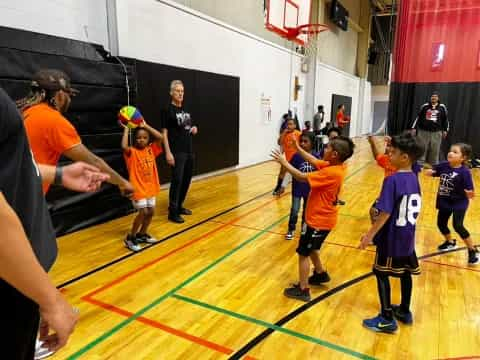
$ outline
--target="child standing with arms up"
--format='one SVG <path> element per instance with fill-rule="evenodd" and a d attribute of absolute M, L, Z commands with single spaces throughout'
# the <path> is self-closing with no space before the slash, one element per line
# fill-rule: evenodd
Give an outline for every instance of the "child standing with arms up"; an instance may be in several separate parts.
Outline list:
<path fill-rule="evenodd" d="M 292 202 L 287 233 L 285 237 L 288 240 L 293 239 L 298 218 L 298 212 L 299 212 L 302 199 L 303 199 L 302 221 L 302 229 L 304 228 L 305 216 L 305 211 L 308 197 L 310 190 L 308 183 L 298 181 L 294 178 L 292 182 Z M 290 161 L 291 165 L 303 173 L 309 173 L 316 170 L 315 165 L 304 159 L 297 151 Z M 304 150 L 318 159 L 320 154 L 312 152 L 315 140 L 314 134 L 309 132 L 303 132 L 300 138 L 300 147 Z"/>
<path fill-rule="evenodd" d="M 287 127 L 282 132 L 278 140 L 278 144 L 282 147 L 286 158 L 289 162 L 293 156 L 296 152 L 296 144 L 299 140 L 301 133 L 296 127 L 295 121 L 292 117 L 287 120 Z M 286 170 L 282 167 L 280 170 L 277 181 L 277 184 L 273 192 L 273 195 L 280 195 L 286 190 L 283 186 L 283 181 L 286 174 Z"/>
<path fill-rule="evenodd" d="M 161 145 L 163 138 L 162 134 L 144 122 L 133 131 L 133 145 L 131 148 L 128 144 L 129 129 L 125 127 L 122 139 L 122 148 L 124 152 L 124 156 L 129 174 L 129 178 L 135 190 L 133 194 L 133 205 L 138 210 L 138 214 L 134 220 L 131 231 L 125 240 L 125 244 L 130 250 L 135 251 L 141 250 L 140 243 L 145 242 L 152 244 L 158 241 L 147 233 L 148 226 L 150 225 L 154 212 L 156 201 L 156 196 L 160 190 L 159 178 L 156 163 L 156 157 L 162 153 Z M 150 136 L 154 137 L 154 142 L 151 142 Z"/>
<path fill-rule="evenodd" d="M 272 157 L 278 162 L 299 181 L 307 182 L 310 187 L 310 191 L 307 203 L 305 220 L 307 225 L 306 232 L 300 238 L 299 244 L 296 250 L 299 256 L 299 284 L 284 290 L 284 296 L 304 301 L 310 301 L 311 297 L 308 285 L 320 285 L 331 280 L 323 267 L 319 257 L 319 250 L 330 232 L 336 225 L 338 216 L 337 199 L 345 176 L 346 168 L 343 163 L 353 155 L 354 144 L 350 138 L 339 136 L 329 142 L 324 152 L 323 160 L 319 160 L 299 147 L 298 151 L 304 159 L 315 165 L 318 170 L 310 173 L 304 173 L 292 166 L 279 151 L 272 151 Z M 310 259 L 314 266 L 314 274 L 308 278 L 310 263 Z"/>
<path fill-rule="evenodd" d="M 381 193 L 376 205 L 379 212 L 378 218 L 361 240 L 360 248 L 364 249 L 373 242 L 377 245 L 375 262 L 373 268 L 377 281 L 378 292 L 381 306 L 381 313 L 373 318 L 364 320 L 363 325 L 371 330 L 379 332 L 395 332 L 398 327 L 394 317 L 407 324 L 411 324 L 413 319 L 410 307 L 412 288 L 412 275 L 420 275 L 420 269 L 415 250 L 415 235 L 416 223 L 421 207 L 421 196 L 420 187 L 417 175 L 412 172 L 412 165 L 423 153 L 423 147 L 411 134 L 403 134 L 392 138 L 391 142 L 390 161 L 397 171 L 384 179 Z M 391 305 L 391 294 L 389 277 L 400 277 L 401 283 L 401 306 Z"/>
<path fill-rule="evenodd" d="M 453 226 L 455 230 L 468 247 L 468 264 L 472 265 L 480 263 L 476 249 L 473 244 L 470 234 L 463 224 L 464 218 L 469 205 L 469 199 L 474 198 L 474 188 L 470 169 L 465 165 L 472 153 L 472 149 L 470 145 L 462 143 L 452 144 L 447 157 L 448 161 L 442 162 L 433 166 L 433 169 L 425 171 L 425 175 L 431 176 L 440 177 L 440 182 L 437 195 L 436 206 L 438 210 L 437 226 L 446 240 L 437 249 L 444 251 L 456 248 L 456 240 L 452 239 L 450 231 L 448 227 L 448 220 L 453 214 Z"/>

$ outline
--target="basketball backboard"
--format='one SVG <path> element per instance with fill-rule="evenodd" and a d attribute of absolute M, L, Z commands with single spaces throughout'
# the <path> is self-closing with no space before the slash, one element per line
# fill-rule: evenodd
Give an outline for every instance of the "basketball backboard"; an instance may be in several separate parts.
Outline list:
<path fill-rule="evenodd" d="M 310 22 L 311 0 L 266 0 L 266 5 L 265 24 L 267 29 L 274 32 L 283 37 L 286 37 L 288 33 L 288 28 L 295 28 L 302 25 L 309 24 Z M 299 34 L 295 40 L 299 44 L 304 45 L 307 40 L 308 36 L 304 34 Z"/>

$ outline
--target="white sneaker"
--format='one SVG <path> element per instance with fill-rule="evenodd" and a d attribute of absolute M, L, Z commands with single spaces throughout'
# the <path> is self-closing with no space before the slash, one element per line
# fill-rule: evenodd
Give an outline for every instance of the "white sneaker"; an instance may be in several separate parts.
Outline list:
<path fill-rule="evenodd" d="M 145 241 L 145 242 L 150 244 L 157 243 L 159 240 L 151 236 L 151 235 L 147 233 L 143 235 L 143 241 Z"/>
<path fill-rule="evenodd" d="M 44 359 L 54 354 L 55 352 L 43 347 L 42 348 L 43 342 L 39 340 L 36 341 L 36 342 L 34 359 L 37 360 Z"/>

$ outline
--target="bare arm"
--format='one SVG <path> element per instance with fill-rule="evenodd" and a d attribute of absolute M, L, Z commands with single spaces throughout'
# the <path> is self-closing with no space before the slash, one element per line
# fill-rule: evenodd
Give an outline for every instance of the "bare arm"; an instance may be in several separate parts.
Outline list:
<path fill-rule="evenodd" d="M 361 249 L 365 249 L 368 244 L 371 244 L 374 237 L 387 221 L 389 219 L 390 215 L 389 213 L 381 212 L 380 213 L 377 219 L 372 225 L 368 232 L 362 237 L 360 247 Z"/>
<path fill-rule="evenodd" d="M 315 164 L 318 160 L 317 158 L 310 153 L 301 148 L 297 141 L 295 141 L 295 145 L 298 153 L 301 155 L 304 160 L 310 162 L 311 164 Z"/>
<path fill-rule="evenodd" d="M 89 150 L 82 144 L 80 144 L 64 152 L 65 156 L 74 161 L 82 161 L 94 166 L 110 176 L 109 182 L 122 188 L 126 187 L 127 184 L 131 186 L 127 180 L 126 180 L 114 170 L 102 159 L 94 154 Z"/>
<path fill-rule="evenodd" d="M 272 158 L 278 162 L 297 180 L 303 182 L 307 182 L 307 173 L 304 173 L 294 167 L 286 160 L 285 156 L 278 151 L 279 150 L 273 150 L 271 154 Z"/>
<path fill-rule="evenodd" d="M 129 153 L 129 146 L 128 142 L 129 130 L 127 127 L 124 127 L 124 131 L 122 136 L 121 145 L 123 151 Z"/>
<path fill-rule="evenodd" d="M 165 128 L 163 128 L 162 131 L 163 139 L 163 143 L 165 151 L 166 158 L 167 162 L 170 166 L 174 166 L 175 164 L 175 160 L 170 148 L 169 144 L 168 135 L 168 130 Z"/>
<path fill-rule="evenodd" d="M 371 149 L 374 158 L 375 160 L 380 153 L 378 150 L 376 143 L 373 136 L 368 136 L 368 141 L 370 145 Z"/>
<path fill-rule="evenodd" d="M 157 130 L 149 125 L 145 122 L 144 121 L 143 126 L 144 128 L 148 130 L 151 135 L 155 138 L 157 144 L 160 145 L 163 143 L 163 135 Z"/>

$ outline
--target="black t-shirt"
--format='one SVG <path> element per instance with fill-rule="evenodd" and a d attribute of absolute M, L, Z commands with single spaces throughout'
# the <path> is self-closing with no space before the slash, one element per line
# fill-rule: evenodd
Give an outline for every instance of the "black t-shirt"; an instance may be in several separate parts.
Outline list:
<path fill-rule="evenodd" d="M 180 153 L 186 153 L 190 154 L 193 153 L 192 136 L 191 132 L 190 132 L 193 125 L 190 113 L 189 113 L 182 107 L 178 107 L 172 104 L 170 104 L 162 113 L 162 128 L 166 128 L 168 131 L 168 139 L 171 150 L 173 154 Z"/>
<path fill-rule="evenodd" d="M 52 267 L 57 255 L 57 247 L 55 234 L 42 190 L 42 183 L 39 170 L 33 159 L 23 123 L 23 120 L 15 105 L 1 87 L 0 90 L 0 190 L 19 218 L 36 256 L 46 272 Z"/>

